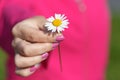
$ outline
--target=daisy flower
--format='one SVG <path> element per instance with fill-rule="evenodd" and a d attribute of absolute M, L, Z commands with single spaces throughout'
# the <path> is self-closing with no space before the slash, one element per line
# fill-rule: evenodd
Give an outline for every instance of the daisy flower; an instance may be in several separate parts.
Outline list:
<path fill-rule="evenodd" d="M 45 27 L 46 27 L 48 31 L 54 32 L 58 32 L 59 33 L 63 31 L 64 31 L 65 28 L 68 28 L 68 24 L 69 24 L 67 17 L 63 14 L 55 14 L 55 15 L 50 17 L 49 19 L 48 17 L 46 24 L 45 22 Z"/>

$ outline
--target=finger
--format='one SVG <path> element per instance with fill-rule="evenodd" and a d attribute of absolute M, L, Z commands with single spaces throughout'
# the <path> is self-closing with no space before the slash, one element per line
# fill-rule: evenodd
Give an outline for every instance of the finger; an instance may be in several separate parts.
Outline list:
<path fill-rule="evenodd" d="M 41 62 L 45 60 L 46 58 L 47 60 L 48 54 L 49 53 L 45 53 L 43 54 L 38 56 L 30 57 L 26 57 L 19 55 L 21 54 L 16 54 L 15 59 L 15 63 L 18 68 L 25 68 L 31 66 L 32 66 Z"/>
<path fill-rule="evenodd" d="M 16 74 L 21 76 L 26 77 L 34 73 L 40 66 L 40 64 L 36 64 L 35 66 L 24 68 L 17 68 L 15 71 Z"/>
<path fill-rule="evenodd" d="M 14 42 L 15 45 L 14 46 L 16 51 L 21 54 L 25 56 L 36 56 L 50 51 L 57 47 L 59 44 L 60 43 L 30 43 L 26 41 L 19 38 L 16 38 Z"/>
<path fill-rule="evenodd" d="M 20 34 L 17 35 L 17 37 L 19 37 L 25 40 L 32 42 L 53 42 L 62 41 L 60 40 L 65 38 L 64 37 L 62 34 L 54 34 L 56 35 L 49 34 L 39 30 L 33 28 L 27 27 L 25 27 L 25 28 L 21 30 Z M 22 36 L 21 37 L 21 35 L 22 35 Z M 59 39 L 60 38 L 62 39 Z"/>
<path fill-rule="evenodd" d="M 36 20 L 37 23 L 35 23 L 34 19 L 32 23 L 32 19 L 30 22 L 30 20 L 26 21 L 28 20 L 24 21 L 18 24 L 13 28 L 12 32 L 15 37 L 18 37 L 31 42 L 55 42 L 60 41 L 64 39 L 64 37 L 61 33 L 57 34 L 59 33 L 52 34 L 43 30 L 41 30 L 45 27 L 44 26 L 41 22 L 41 26 L 39 22 L 39 25 L 38 23 Z M 40 29 L 41 27 L 42 29 Z"/>

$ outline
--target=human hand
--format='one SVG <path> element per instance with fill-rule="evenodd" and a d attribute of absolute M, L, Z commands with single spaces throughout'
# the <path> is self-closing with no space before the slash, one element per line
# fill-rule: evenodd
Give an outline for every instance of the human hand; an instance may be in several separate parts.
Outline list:
<path fill-rule="evenodd" d="M 46 30 L 44 26 L 44 25 L 46 21 L 46 19 L 44 17 L 40 16 L 35 16 L 37 17 L 33 17 L 22 21 L 18 23 L 13 27 L 12 31 L 14 38 L 14 40 L 12 42 L 12 46 L 14 47 L 16 55 L 15 53 L 15 60 L 16 68 L 17 66 L 15 73 L 16 71 L 16 74 L 26 77 L 34 73 L 39 67 L 40 62 L 44 61 L 46 58 L 47 60 L 48 54 L 49 56 L 48 52 L 52 50 L 60 44 L 58 43 L 64 39 L 64 36 L 63 35 L 59 33 L 51 34 L 48 32 Z"/>

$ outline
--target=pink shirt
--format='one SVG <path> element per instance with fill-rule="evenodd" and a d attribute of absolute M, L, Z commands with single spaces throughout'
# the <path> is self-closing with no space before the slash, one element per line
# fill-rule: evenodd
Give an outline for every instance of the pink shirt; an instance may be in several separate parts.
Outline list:
<path fill-rule="evenodd" d="M 7 76 L 7 80 L 104 80 L 105 76 L 107 61 L 108 57 L 109 31 L 110 22 L 108 8 L 106 2 L 106 0 L 83 0 L 83 1 L 87 8 L 85 11 L 81 11 L 82 7 L 79 7 L 83 4 L 77 3 L 76 4 L 75 0 L 25 0 L 1 0 L 0 5 L 0 44 L 4 50 L 8 53 L 9 56 L 7 64 L 7 69 L 8 73 Z M 61 44 L 61 51 L 63 66 L 63 72 L 60 71 L 58 54 L 58 50 L 56 49 L 50 53 L 49 59 L 47 61 L 43 62 L 40 68 L 32 75 L 26 78 L 21 78 L 23 77 L 18 76 L 14 73 L 15 69 L 14 60 L 14 52 L 11 46 L 12 37 L 11 32 L 11 30 L 14 24 L 24 19 L 37 15 L 42 15 L 46 17 L 46 18 L 51 16 L 55 14 L 56 13 L 58 13 L 65 14 L 68 18 L 70 22 L 69 29 L 66 29 L 63 33 L 65 37 L 65 39 Z"/>

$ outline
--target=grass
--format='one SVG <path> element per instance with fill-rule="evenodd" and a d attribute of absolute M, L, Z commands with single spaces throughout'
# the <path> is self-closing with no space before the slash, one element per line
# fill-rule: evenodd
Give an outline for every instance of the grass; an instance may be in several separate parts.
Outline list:
<path fill-rule="evenodd" d="M 107 80 L 120 80 L 120 14 L 119 16 L 120 12 L 119 14 L 113 13 L 112 20 L 112 31 L 111 38 L 110 53 L 110 57 L 107 73 Z"/>
<path fill-rule="evenodd" d="M 112 17 L 112 31 L 111 38 L 110 53 L 110 58 L 108 67 L 107 72 L 107 80 L 120 80 L 120 15 L 119 14 L 115 14 L 115 12 Z M 6 56 L 2 50 L 0 50 L 0 80 L 4 80 L 5 78 L 5 66 L 4 63 L 5 65 Z"/>
<path fill-rule="evenodd" d="M 5 66 L 6 58 L 6 54 L 3 54 L 6 52 L 2 52 L 4 51 L 0 49 L 0 80 L 5 80 Z"/>

